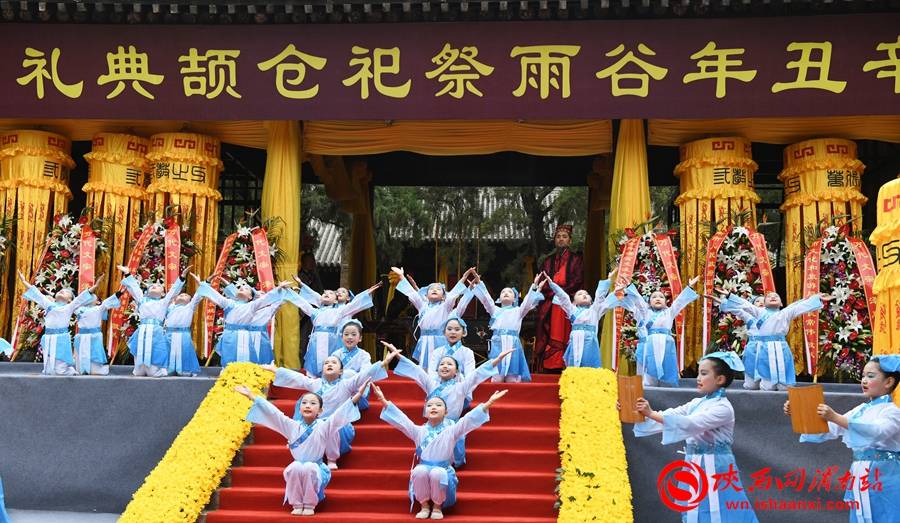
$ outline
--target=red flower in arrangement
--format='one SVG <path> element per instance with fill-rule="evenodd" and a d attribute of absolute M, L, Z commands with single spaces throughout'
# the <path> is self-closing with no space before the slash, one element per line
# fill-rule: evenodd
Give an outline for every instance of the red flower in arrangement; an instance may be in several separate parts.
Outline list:
<path fill-rule="evenodd" d="M 79 224 L 83 225 L 87 224 L 89 220 L 87 215 L 81 215 L 78 221 Z"/>
<path fill-rule="evenodd" d="M 624 231 L 626 236 L 629 238 L 633 238 L 635 237 L 635 233 L 634 229 L 628 228 L 627 227 Z"/>
<path fill-rule="evenodd" d="M 67 250 L 62 250 L 58 253 L 60 257 L 65 258 L 69 258 L 73 255 Z"/>
<path fill-rule="evenodd" d="M 163 221 L 163 225 L 165 229 L 169 229 L 177 225 L 177 221 L 176 221 L 175 217 L 169 216 L 170 217 L 166 217 Z"/>

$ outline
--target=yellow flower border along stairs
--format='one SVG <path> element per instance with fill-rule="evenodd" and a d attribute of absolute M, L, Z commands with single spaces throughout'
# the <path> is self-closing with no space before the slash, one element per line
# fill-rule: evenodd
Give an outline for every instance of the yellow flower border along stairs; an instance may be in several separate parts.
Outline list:
<path fill-rule="evenodd" d="M 618 393 L 616 375 L 609 369 L 569 368 L 564 371 L 560 380 L 561 415 L 559 448 L 561 455 L 560 482 L 558 487 L 559 523 L 570 523 L 590 521 L 620 523 L 633 521 L 632 492 L 628 474 L 625 448 L 616 403 Z"/>
<path fill-rule="evenodd" d="M 160 462 L 150 473 L 133 497 L 119 521 L 123 523 L 171 523 L 196 521 L 232 464 L 235 455 L 250 432 L 251 424 L 244 420 L 250 406 L 250 400 L 234 392 L 233 387 L 242 384 L 259 393 L 272 382 L 273 375 L 254 364 L 246 363 L 235 363 L 224 369 L 192 418 L 179 433 Z"/>

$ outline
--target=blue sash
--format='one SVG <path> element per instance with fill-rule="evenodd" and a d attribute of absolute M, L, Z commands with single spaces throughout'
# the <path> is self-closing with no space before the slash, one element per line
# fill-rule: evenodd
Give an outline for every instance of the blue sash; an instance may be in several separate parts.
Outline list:
<path fill-rule="evenodd" d="M 68 334 L 69 332 L 68 326 L 63 328 L 55 328 L 45 329 L 44 334 L 47 335 L 53 335 Z"/>
<path fill-rule="evenodd" d="M 319 420 L 315 419 L 311 424 L 307 425 L 305 431 L 296 439 L 292 442 L 288 444 L 288 449 L 294 449 L 298 447 L 304 443 L 310 436 L 317 425 Z M 318 462 L 321 463 L 321 460 Z"/>
<path fill-rule="evenodd" d="M 355 347 L 353 351 L 347 351 L 346 348 L 341 350 L 344 354 L 341 358 L 342 369 L 346 367 L 346 366 L 359 351 L 358 347 Z"/>
<path fill-rule="evenodd" d="M 80 335 L 87 335 L 100 333 L 102 332 L 100 327 L 97 327 L 93 328 L 79 328 L 78 333 Z"/>
<path fill-rule="evenodd" d="M 315 326 L 312 331 L 313 333 L 322 332 L 332 334 L 336 334 L 338 328 L 334 327 L 322 326 Z"/>

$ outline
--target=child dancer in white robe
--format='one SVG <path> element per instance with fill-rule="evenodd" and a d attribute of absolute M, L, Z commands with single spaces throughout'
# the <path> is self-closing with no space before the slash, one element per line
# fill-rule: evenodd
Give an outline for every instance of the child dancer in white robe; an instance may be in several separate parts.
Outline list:
<path fill-rule="evenodd" d="M 758 316 L 756 322 L 758 346 L 757 364 L 755 370 L 756 378 L 760 380 L 760 388 L 767 391 L 778 390 L 787 390 L 788 386 L 794 385 L 796 381 L 793 355 L 786 339 L 792 320 L 800 315 L 821 309 L 824 301 L 830 300 L 829 296 L 818 294 L 797 301 L 782 309 L 782 300 L 776 292 L 768 292 L 764 299 L 765 311 Z"/>
<path fill-rule="evenodd" d="M 853 460 L 850 470 L 853 478 L 843 499 L 851 506 L 849 520 L 853 523 L 870 523 L 893 522 L 900 520 L 900 408 L 890 399 L 900 382 L 900 354 L 874 356 L 864 367 L 861 385 L 863 393 L 870 401 L 859 405 L 843 415 L 838 414 L 827 404 L 818 404 L 817 413 L 828 422 L 829 432 L 822 434 L 805 434 L 800 436 L 800 442 L 815 443 L 841 438 L 844 444 L 853 451 Z M 790 401 L 784 404 L 784 413 L 790 415 Z M 871 488 L 861 487 L 864 477 Z"/>
<path fill-rule="evenodd" d="M 469 276 L 475 272 L 474 268 L 468 269 L 454 287 L 448 293 L 440 283 L 433 283 L 424 289 L 418 290 L 412 286 L 405 275 L 403 268 L 392 267 L 391 270 L 401 278 L 395 290 L 407 296 L 410 302 L 418 310 L 417 325 L 419 332 L 419 337 L 412 357 L 425 369 L 433 368 L 432 357 L 432 352 L 437 348 L 446 344 L 443 331 L 446 320 L 455 312 L 457 317 L 463 315 L 472 297 L 471 293 L 467 293 L 466 282 Z"/>
<path fill-rule="evenodd" d="M 758 521 L 741 486 L 732 449 L 734 437 L 734 409 L 725 395 L 725 389 L 733 382 L 734 372 L 743 371 L 742 362 L 734 352 L 716 352 L 704 356 L 700 361 L 697 380 L 698 391 L 705 395 L 680 406 L 662 411 L 654 411 L 645 398 L 639 398 L 633 408 L 645 416 L 648 420 L 634 425 L 634 435 L 640 437 L 662 433 L 662 445 L 685 441 L 684 460 L 698 466 L 705 471 L 709 484 L 708 494 L 697 507 L 682 513 L 682 520 L 686 522 L 709 523 L 754 523 Z M 737 478 L 732 488 L 715 489 L 716 475 L 728 474 L 733 470 Z"/>
<path fill-rule="evenodd" d="M 199 293 L 195 293 L 193 297 L 186 293 L 180 293 L 168 308 L 165 320 L 165 330 L 170 349 L 167 371 L 168 375 L 191 376 L 198 376 L 200 372 L 200 366 L 195 346 L 192 339 L 191 328 L 195 311 L 202 298 Z"/>
<path fill-rule="evenodd" d="M 270 363 L 274 361 L 274 352 L 269 331 L 269 326 L 277 313 L 279 308 L 277 304 L 273 304 L 258 309 L 252 318 L 249 324 L 249 329 L 251 338 L 250 343 L 259 363 Z M 233 283 L 229 283 L 223 291 L 223 295 L 228 298 L 234 299 L 236 297 L 238 288 Z M 290 291 L 284 290 L 285 293 Z"/>
<path fill-rule="evenodd" d="M 81 374 L 108 375 L 109 371 L 106 351 L 103 343 L 102 322 L 108 319 L 108 311 L 120 307 L 121 290 L 101 302 L 95 296 L 94 304 L 78 309 L 76 313 L 78 330 L 75 337 L 75 358 L 77 371 Z"/>
<path fill-rule="evenodd" d="M 195 279 L 200 285 L 196 293 L 209 299 L 218 306 L 224 309 L 224 331 L 217 344 L 215 349 L 219 354 L 223 368 L 232 362 L 249 362 L 258 363 L 256 351 L 251 344 L 253 327 L 250 323 L 258 310 L 269 305 L 279 304 L 287 298 L 285 290 L 291 283 L 286 281 L 282 282 L 274 289 L 267 293 L 258 293 L 258 297 L 254 298 L 254 290 L 246 285 L 239 287 L 235 299 L 230 299 L 222 295 L 211 286 L 194 275 Z"/>
<path fill-rule="evenodd" d="M 283 368 L 277 368 L 272 365 L 262 365 L 262 367 L 275 373 L 274 385 L 313 392 L 323 398 L 323 417 L 328 417 L 367 380 L 378 381 L 387 378 L 387 366 L 400 352 L 396 351 L 386 355 L 384 362 L 378 362 L 359 374 L 344 377 L 340 360 L 334 356 L 330 356 L 325 359 L 322 378 L 313 378 L 298 372 Z M 342 426 L 338 432 L 328 440 L 325 450 L 327 465 L 330 469 L 338 469 L 337 460 L 352 449 L 351 445 L 355 432 L 351 423 Z M 293 418 L 298 421 L 301 417 L 301 403 L 298 401 Z"/>
<path fill-rule="evenodd" d="M 444 356 L 441 360 L 435 375 L 426 372 L 412 361 L 401 355 L 399 363 L 394 370 L 395 374 L 412 379 L 426 394 L 426 401 L 434 397 L 440 397 L 444 402 L 447 410 L 446 417 L 458 422 L 466 405 L 466 400 L 471 397 L 478 385 L 497 374 L 496 368 L 504 358 L 513 353 L 513 348 L 501 353 L 498 357 L 483 364 L 473 372 L 464 377 L 459 374 L 459 368 L 457 360 L 450 356 Z M 454 449 L 453 461 L 456 466 L 465 465 L 465 436 L 458 440 Z M 398 350 L 392 345 L 383 341 L 384 346 L 391 350 Z"/>
<path fill-rule="evenodd" d="M 680 375 L 678 358 L 675 340 L 672 334 L 672 326 L 679 312 L 699 297 L 692 287 L 701 278 L 697 276 L 690 281 L 674 300 L 671 307 L 666 307 L 666 295 L 660 291 L 655 291 L 649 296 L 649 305 L 633 286 L 629 287 L 624 298 L 620 302 L 621 306 L 630 311 L 637 323 L 638 332 L 644 329 L 645 336 L 643 343 L 639 343 L 636 354 L 637 372 L 643 375 L 643 385 L 648 386 L 664 386 L 677 387 Z"/>
<path fill-rule="evenodd" d="M 575 293 L 574 299 L 570 300 L 568 293 L 557 284 L 544 272 L 544 276 L 554 294 L 554 303 L 560 306 L 566 314 L 572 325 L 568 345 L 564 354 L 564 361 L 567 367 L 585 367 L 598 368 L 602 366 L 601 355 L 597 333 L 599 321 L 607 311 L 615 307 L 619 302 L 615 292 L 609 293 L 614 271 L 609 274 L 608 279 L 598 282 L 593 302 L 587 291 L 581 289 Z"/>
<path fill-rule="evenodd" d="M 88 304 L 94 299 L 93 292 L 99 283 L 99 277 L 93 287 L 84 291 L 75 297 L 70 289 L 59 290 L 52 298 L 42 293 L 37 287 L 30 284 L 20 271 L 18 276 L 27 289 L 23 295 L 23 299 L 34 302 L 38 307 L 44 310 L 44 331 L 40 341 L 43 358 L 43 374 L 52 375 L 73 375 L 77 373 L 74 365 L 72 339 L 69 326 L 72 316 L 78 308 Z"/>
<path fill-rule="evenodd" d="M 324 291 L 320 298 L 320 305 L 317 309 L 310 301 L 303 297 L 304 293 L 314 292 L 301 282 L 301 294 L 291 291 L 287 293 L 286 299 L 295 305 L 310 317 L 313 327 L 304 358 L 304 369 L 309 376 L 317 377 L 321 375 L 324 361 L 327 356 L 341 347 L 341 341 L 338 332 L 338 327 L 356 314 L 372 307 L 373 303 L 371 297 L 372 292 L 381 287 L 382 283 L 378 283 L 357 295 L 347 305 L 337 305 L 334 291 Z"/>
<path fill-rule="evenodd" d="M 764 296 L 755 296 L 751 302 L 735 294 L 730 294 L 727 299 L 723 300 L 716 298 L 720 311 L 730 313 L 745 323 L 748 334 L 748 338 L 744 348 L 742 359 L 745 369 L 743 387 L 748 390 L 758 390 L 760 382 L 756 372 L 760 352 L 757 320 L 765 312 L 764 303 Z"/>
<path fill-rule="evenodd" d="M 313 305 L 320 308 L 324 305 L 323 296 L 326 293 L 333 293 L 333 298 L 329 304 L 344 305 L 348 304 L 356 295 L 347 288 L 341 287 L 335 290 L 325 290 L 320 294 L 303 282 L 300 278 L 295 276 L 295 280 L 301 285 L 299 295 L 305 299 Z"/>
<path fill-rule="evenodd" d="M 531 382 L 531 376 L 520 338 L 520 328 L 524 317 L 544 299 L 541 291 L 546 281 L 543 274 L 536 275 L 533 283 L 521 306 L 518 302 L 519 296 L 515 289 L 507 287 L 502 290 L 497 301 L 500 306 L 496 306 L 480 276 L 476 272 L 474 293 L 491 316 L 489 326 L 492 330 L 489 357 L 496 358 L 500 353 L 510 349 L 514 350 L 513 355 L 502 362 L 497 375 L 491 379 L 495 382 Z"/>
<path fill-rule="evenodd" d="M 134 376 L 162 377 L 167 375 L 169 348 L 163 325 L 169 305 L 180 292 L 183 287 L 185 278 L 191 266 L 186 267 L 167 293 L 163 284 L 157 283 L 151 284 L 145 294 L 139 283 L 131 273 L 130 269 L 124 266 L 117 267 L 127 276 L 120 283 L 135 300 L 139 326 L 128 341 L 129 349 L 134 358 Z"/>
<path fill-rule="evenodd" d="M 322 456 L 327 443 L 341 427 L 358 420 L 360 416 L 355 404 L 358 400 L 367 384 L 363 383 L 353 396 L 347 399 L 327 417 L 323 417 L 322 398 L 313 393 L 304 394 L 300 399 L 302 419 L 296 420 L 287 417 L 276 407 L 261 396 L 256 396 L 244 386 L 235 387 L 236 391 L 244 395 L 253 401 L 253 405 L 246 417 L 248 421 L 268 427 L 285 437 L 294 461 L 286 467 L 283 474 L 285 479 L 285 503 L 289 503 L 293 508 L 292 515 L 313 516 L 316 507 L 325 497 L 325 489 L 331 478 L 331 470 L 322 463 Z"/>
<path fill-rule="evenodd" d="M 475 372 L 476 366 L 474 352 L 469 348 L 463 345 L 462 341 L 467 334 L 467 323 L 456 315 L 451 315 L 444 324 L 443 330 L 444 336 L 447 342 L 446 344 L 434 350 L 430 359 L 431 366 L 428 370 L 429 374 L 436 375 L 439 363 L 445 357 L 449 356 L 456 360 L 459 374 L 462 378 Z"/>
<path fill-rule="evenodd" d="M 457 422 L 447 418 L 447 406 L 440 397 L 433 397 L 426 402 L 425 409 L 426 424 L 416 425 L 397 407 L 386 399 L 381 389 L 373 385 L 374 394 L 384 405 L 380 418 L 402 432 L 416 445 L 415 455 L 418 462 L 412 470 L 409 485 L 411 510 L 414 500 L 420 502 L 421 510 L 416 515 L 416 519 L 443 519 L 443 510 L 455 504 L 458 481 L 455 471 L 450 462 L 456 441 L 489 421 L 488 409 L 495 402 L 506 394 L 507 390 L 495 392 L 490 399 L 470 411 Z"/>
<path fill-rule="evenodd" d="M 359 348 L 358 345 L 361 340 L 362 332 L 362 323 L 354 319 L 350 319 L 340 327 L 342 346 L 330 355 L 340 358 L 342 368 L 344 372 L 351 371 L 355 373 L 361 373 L 366 371 L 372 364 L 371 355 L 366 351 Z M 358 408 L 363 411 L 368 409 L 368 390 L 366 390 L 358 403 Z"/>

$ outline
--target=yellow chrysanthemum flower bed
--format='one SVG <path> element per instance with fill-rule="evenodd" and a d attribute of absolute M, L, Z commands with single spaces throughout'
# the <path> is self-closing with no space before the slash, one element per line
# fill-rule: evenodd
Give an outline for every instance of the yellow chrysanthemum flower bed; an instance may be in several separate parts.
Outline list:
<path fill-rule="evenodd" d="M 632 493 L 627 470 L 626 453 L 616 403 L 618 394 L 616 375 L 609 369 L 567 368 L 560 378 L 561 416 L 560 426 L 561 480 L 559 487 L 560 503 L 558 521 L 563 523 L 592 521 L 618 523 L 633 521 Z"/>
<path fill-rule="evenodd" d="M 191 419 L 178 435 L 165 455 L 136 492 L 119 521 L 125 523 L 171 523 L 196 521 L 228 470 L 236 453 L 249 433 L 252 424 L 244 420 L 252 402 L 232 389 L 237 385 L 244 385 L 257 393 L 270 384 L 274 376 L 253 363 L 234 363 L 225 368 Z"/>

